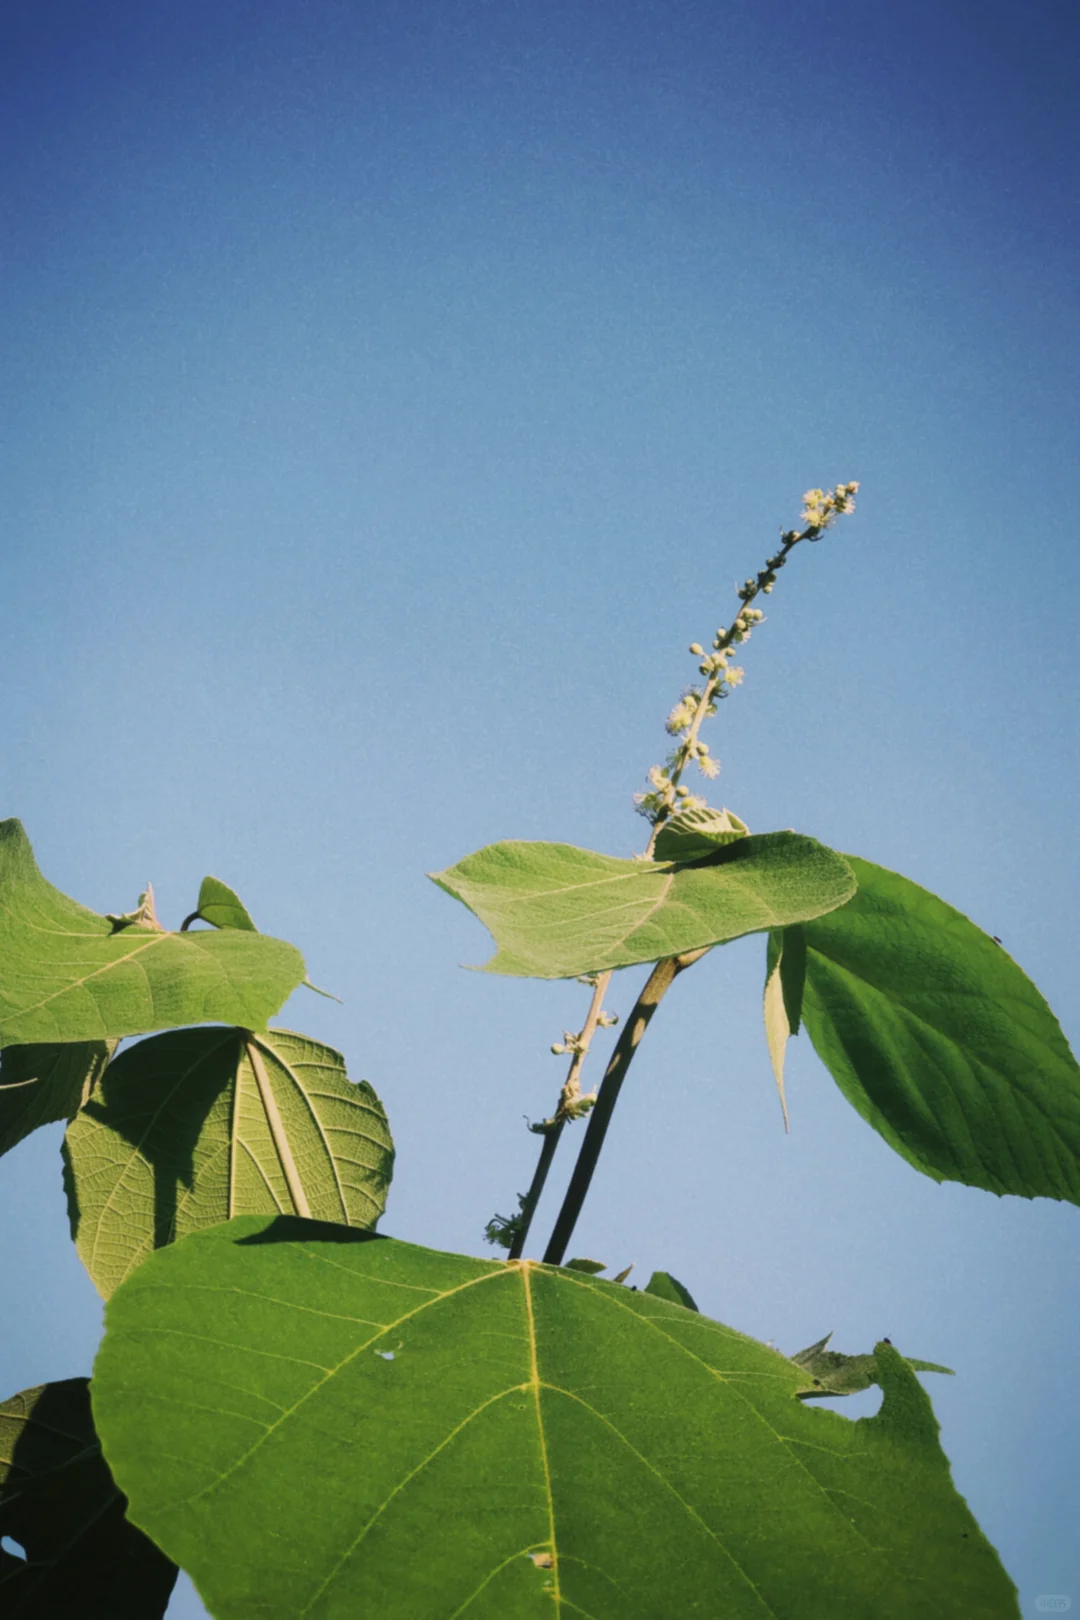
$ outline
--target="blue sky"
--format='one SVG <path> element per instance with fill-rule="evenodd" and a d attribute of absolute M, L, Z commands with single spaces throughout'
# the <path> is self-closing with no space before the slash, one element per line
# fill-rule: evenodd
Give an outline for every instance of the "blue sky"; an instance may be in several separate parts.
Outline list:
<path fill-rule="evenodd" d="M 551 838 L 627 855 L 645 841 L 630 798 L 664 748 L 663 717 L 694 669 L 684 647 L 731 620 L 735 583 L 759 566 L 808 485 L 861 479 L 858 514 L 791 561 L 710 740 L 725 769 L 712 794 L 758 829 L 792 827 L 911 875 L 1001 937 L 1076 1037 L 1076 543 L 1078 15 L 1069 5 L 781 3 L 412 3 L 9 0 L 0 29 L 3 250 L 3 616 L 6 680 L 0 814 L 21 816 L 51 881 L 98 910 L 127 910 L 150 877 L 166 922 L 179 923 L 207 871 L 235 885 L 264 929 L 295 941 L 344 1006 L 298 996 L 281 1020 L 336 1044 L 385 1099 L 400 1151 L 385 1231 L 434 1246 L 480 1253 L 483 1223 L 527 1184 L 535 1144 L 522 1123 L 550 1111 L 561 1077 L 548 1046 L 583 1016 L 582 990 L 461 973 L 488 953 L 482 928 L 423 877 L 497 837 Z M 900 1162 L 850 1110 L 802 1040 L 790 1056 L 791 1136 L 784 1138 L 759 1023 L 761 940 L 719 950 L 672 991 L 631 1076 L 574 1248 L 614 1263 L 673 1270 L 711 1314 L 791 1352 L 834 1328 L 839 1348 L 860 1352 L 880 1336 L 958 1371 L 931 1384 L 955 1475 L 1034 1613 L 1040 1593 L 1079 1598 L 1075 1250 L 1080 1212 L 931 1183 Z M 3 1392 L 90 1369 L 100 1311 L 66 1237 L 55 1132 L 43 1131 L 3 1162 L 0 1237 L 8 1322 L 0 1347 Z M 609 1001 L 625 1014 L 638 979 L 626 973 Z M 183 1586 L 172 1620 L 203 1612 Z"/>

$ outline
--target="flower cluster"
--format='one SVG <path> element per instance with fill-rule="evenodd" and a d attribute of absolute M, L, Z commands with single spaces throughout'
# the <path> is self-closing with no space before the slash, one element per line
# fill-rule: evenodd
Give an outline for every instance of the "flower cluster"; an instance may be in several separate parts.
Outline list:
<path fill-rule="evenodd" d="M 851 513 L 855 508 L 854 497 L 860 486 L 856 480 L 843 484 L 838 484 L 833 491 L 826 492 L 818 488 L 809 490 L 803 495 L 804 508 L 801 515 L 804 524 L 818 531 L 822 531 L 831 525 L 836 516 Z M 807 537 L 814 540 L 816 534 Z"/>
<path fill-rule="evenodd" d="M 802 540 L 816 541 L 838 516 L 853 512 L 859 484 L 854 481 L 836 485 L 833 490 L 811 489 L 804 494 L 803 530 L 781 531 L 781 548 L 767 560 L 764 567 L 738 587 L 737 594 L 742 606 L 730 627 L 719 627 L 708 654 L 699 643 L 691 643 L 689 651 L 700 660 L 698 667 L 705 684 L 687 687 L 667 717 L 666 730 L 679 741 L 662 766 L 654 766 L 648 774 L 649 789 L 634 796 L 637 810 L 657 829 L 676 812 L 704 807 L 705 801 L 694 795 L 681 783 L 682 774 L 692 762 L 710 780 L 718 775 L 720 767 L 698 735 L 703 721 L 716 713 L 718 703 L 743 681 L 744 669 L 731 663 L 736 647 L 749 640 L 754 627 L 764 619 L 762 611 L 750 605 L 758 594 L 770 594 L 792 548 Z"/>

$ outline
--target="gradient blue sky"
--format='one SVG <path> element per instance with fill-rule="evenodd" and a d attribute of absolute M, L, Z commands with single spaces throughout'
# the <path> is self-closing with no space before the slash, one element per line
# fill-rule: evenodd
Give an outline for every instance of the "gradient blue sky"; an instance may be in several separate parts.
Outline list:
<path fill-rule="evenodd" d="M 583 990 L 462 974 L 488 953 L 483 929 L 423 876 L 496 837 L 547 837 L 628 854 L 644 840 L 630 797 L 665 746 L 661 720 L 694 668 L 684 646 L 731 619 L 734 583 L 759 566 L 807 485 L 860 478 L 859 514 L 791 561 L 744 660 L 748 680 L 712 729 L 724 772 L 712 795 L 760 830 L 790 826 L 909 874 L 1001 937 L 1077 1038 L 1077 547 L 1075 537 L 1080 11 L 1066 3 L 678 0 L 164 3 L 160 0 L 8 0 L 0 23 L 4 724 L 0 814 L 22 817 L 50 879 L 98 910 L 127 910 L 150 877 L 166 922 L 177 924 L 209 870 L 237 887 L 262 928 L 295 941 L 344 1006 L 298 996 L 281 1019 L 337 1045 L 386 1100 L 400 1152 L 385 1231 L 478 1254 L 484 1222 L 528 1182 L 535 1144 L 522 1123 L 550 1111 L 561 1074 L 548 1045 L 583 1015 Z M 574 1248 L 618 1265 L 672 1269 L 711 1314 L 791 1352 L 834 1328 L 838 1348 L 860 1352 L 881 1335 L 958 1373 L 930 1381 L 956 1477 L 1035 1615 L 1039 1594 L 1080 1595 L 1076 1258 L 1080 1211 L 930 1183 L 904 1164 L 852 1113 L 802 1040 L 790 1056 L 791 1137 L 784 1138 L 758 1018 L 763 946 L 754 939 L 717 951 L 671 993 L 629 1082 Z M 3 1391 L 90 1370 L 100 1310 L 66 1238 L 56 1131 L 40 1132 L 0 1166 Z M 623 974 L 609 1004 L 628 1011 L 638 976 Z M 182 1583 L 170 1620 L 204 1612 Z"/>

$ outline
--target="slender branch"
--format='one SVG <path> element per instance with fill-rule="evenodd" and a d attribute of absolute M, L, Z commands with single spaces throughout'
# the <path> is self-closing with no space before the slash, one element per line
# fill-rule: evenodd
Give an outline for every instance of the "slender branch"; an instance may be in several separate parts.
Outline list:
<path fill-rule="evenodd" d="M 535 1212 L 544 1188 L 566 1120 L 564 1116 L 548 1122 L 543 1132 L 543 1143 L 531 1184 L 523 1202 L 514 1230 L 514 1237 L 507 1257 L 512 1260 L 521 1258 Z"/>
<path fill-rule="evenodd" d="M 311 1211 L 280 1113 L 260 1051 L 253 1037 L 249 1036 L 245 1042 L 246 1050 L 256 1081 L 260 1097 L 275 1148 L 296 1214 L 307 1219 L 311 1219 Z"/>
<path fill-rule="evenodd" d="M 560 1264 L 587 1195 L 618 1095 L 633 1057 L 660 1002 L 678 974 L 706 953 L 707 948 L 660 960 L 656 963 L 622 1031 L 603 1078 L 573 1174 L 543 1259 L 548 1264 Z"/>
<path fill-rule="evenodd" d="M 567 1119 L 575 1117 L 574 1106 L 580 1098 L 580 1073 L 599 1022 L 604 1000 L 612 975 L 609 970 L 595 978 L 589 1010 L 581 1031 L 574 1041 L 572 1061 L 553 1118 L 542 1127 L 543 1143 L 534 1176 L 516 1222 L 509 1258 L 518 1259 L 522 1255 L 532 1221 Z"/>

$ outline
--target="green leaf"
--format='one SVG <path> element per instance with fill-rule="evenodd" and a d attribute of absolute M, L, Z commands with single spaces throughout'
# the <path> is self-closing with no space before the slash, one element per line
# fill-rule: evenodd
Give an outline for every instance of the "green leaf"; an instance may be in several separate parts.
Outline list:
<path fill-rule="evenodd" d="M 0 1612 L 9 1620 L 158 1620 L 165 1612 L 178 1569 L 125 1516 L 125 1503 L 104 1461 L 92 1422 L 87 1379 L 75 1378 L 30 1389 L 0 1404 L 0 1534 L 23 1548 L 25 1559 L 0 1547 Z"/>
<path fill-rule="evenodd" d="M 766 981 L 763 1004 L 763 1012 L 767 1043 L 778 1090 L 786 1130 L 789 1124 L 784 1085 L 784 1065 L 787 1042 L 791 1035 L 797 1034 L 800 1024 L 806 958 L 805 935 L 801 926 L 794 925 L 785 929 L 771 931 L 768 937 Z"/>
<path fill-rule="evenodd" d="M 0 1052 L 0 1154 L 5 1153 L 40 1126 L 63 1119 L 71 1119 L 88 1098 L 104 1070 L 115 1042 L 99 1042 L 10 1046 Z"/>
<path fill-rule="evenodd" d="M 673 1302 L 693 1311 L 698 1311 L 698 1306 L 689 1292 L 680 1282 L 669 1273 L 655 1270 L 643 1291 L 648 1294 Z"/>
<path fill-rule="evenodd" d="M 704 807 L 677 813 L 662 825 L 657 834 L 654 849 L 654 860 L 689 862 L 709 857 L 719 848 L 749 834 L 749 827 L 727 809 L 719 810 Z"/>
<path fill-rule="evenodd" d="M 0 1045 L 94 1041 L 194 1023 L 225 1022 L 261 1029 L 305 976 L 303 959 L 293 946 L 271 938 L 234 929 L 222 932 L 168 933 L 150 924 L 134 922 L 121 926 L 69 899 L 43 879 L 19 821 L 0 821 Z"/>
<path fill-rule="evenodd" d="M 952 1484 L 930 1403 L 911 1370 L 889 1345 L 876 1350 L 885 1400 L 876 1416 L 856 1422 L 797 1400 L 806 1373 L 774 1351 L 676 1304 L 574 1272 L 528 1262 L 488 1263 L 284 1217 L 272 1222 L 243 1220 L 196 1235 L 152 1256 L 108 1303 L 106 1336 L 94 1370 L 94 1409 L 108 1459 L 139 1523 L 190 1573 L 216 1620 L 358 1620 L 548 1620 L 553 1614 L 602 1620 L 721 1615 L 730 1620 L 1016 1620 L 1015 1590 Z"/>
<path fill-rule="evenodd" d="M 595 1275 L 607 1269 L 606 1263 L 602 1263 L 588 1258 L 575 1258 L 565 1262 L 566 1269 L 578 1271 L 591 1275 Z"/>
<path fill-rule="evenodd" d="M 831 1333 L 790 1359 L 805 1371 L 811 1380 L 810 1387 L 797 1392 L 803 1400 L 856 1393 L 880 1382 L 877 1353 L 851 1356 L 827 1349 Z M 953 1375 L 953 1370 L 939 1364 L 905 1357 L 908 1366 L 917 1371 L 927 1371 Z"/>
<path fill-rule="evenodd" d="M 152 1251 L 184 1235 L 241 1214 L 298 1213 L 362 1228 L 374 1227 L 385 1206 L 395 1154 L 383 1107 L 369 1084 L 349 1081 L 341 1054 L 304 1036 L 277 1029 L 255 1036 L 237 1028 L 192 1028 L 153 1037 L 126 1050 L 108 1067 L 97 1094 L 70 1125 L 64 1143 L 65 1174 L 72 1231 L 80 1256 L 104 1298 Z"/>
<path fill-rule="evenodd" d="M 814 1047 L 849 1101 L 901 1156 L 934 1180 L 957 1180 L 995 1193 L 1050 1197 L 1080 1203 L 1080 1069 L 1042 995 L 998 943 L 942 900 L 902 876 L 851 856 L 859 891 L 846 907 L 806 925 L 807 964 L 803 1016 Z"/>
<path fill-rule="evenodd" d="M 844 859 L 813 840 L 790 832 L 742 837 L 695 864 L 623 860 L 560 844 L 510 841 L 488 846 L 432 879 L 473 911 L 494 935 L 499 948 L 485 970 L 521 976 L 560 978 L 624 967 L 718 944 L 743 935 L 814 917 L 844 903 L 854 891 L 854 879 Z"/>
<path fill-rule="evenodd" d="M 234 928 L 253 932 L 257 932 L 249 913 L 233 890 L 221 881 L 211 876 L 206 876 L 201 884 L 198 901 L 197 913 L 200 918 L 216 928 Z"/>

